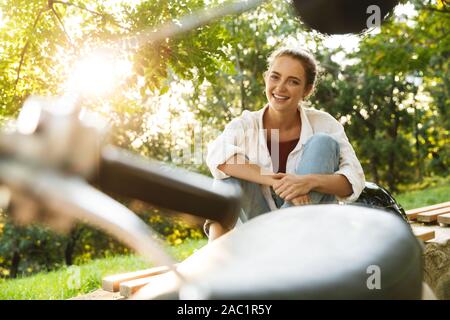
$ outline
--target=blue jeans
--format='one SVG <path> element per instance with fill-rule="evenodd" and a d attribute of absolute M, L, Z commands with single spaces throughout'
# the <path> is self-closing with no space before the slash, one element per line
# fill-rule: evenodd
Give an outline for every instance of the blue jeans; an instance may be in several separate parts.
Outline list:
<path fill-rule="evenodd" d="M 327 134 L 321 133 L 315 133 L 307 142 L 304 147 L 303 155 L 296 165 L 295 172 L 296 175 L 316 174 L 332 174 L 337 171 L 339 167 L 340 151 L 339 144 Z M 240 179 L 233 177 L 229 177 L 221 181 L 240 186 L 242 190 L 242 207 L 240 212 L 239 219 L 244 223 L 250 219 L 260 215 L 271 211 L 268 204 L 263 195 L 260 184 Z M 336 196 L 312 191 L 309 195 L 312 203 L 314 204 L 337 203 Z M 270 189 L 277 208 L 285 208 L 294 206 L 291 202 L 286 201 L 277 195 L 271 187 Z M 211 221 L 207 221 L 205 225 L 205 233 L 208 234 L 208 226 Z"/>

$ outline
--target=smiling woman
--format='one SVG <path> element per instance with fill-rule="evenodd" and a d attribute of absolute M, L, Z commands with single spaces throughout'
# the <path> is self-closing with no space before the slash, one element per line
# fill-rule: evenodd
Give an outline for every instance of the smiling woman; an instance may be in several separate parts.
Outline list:
<path fill-rule="evenodd" d="M 341 124 L 328 113 L 303 107 L 302 103 L 315 89 L 318 66 L 316 61 L 310 53 L 300 48 L 280 48 L 272 53 L 268 60 L 268 69 L 264 74 L 265 92 L 268 103 L 261 110 L 253 112 L 246 111 L 227 125 L 224 132 L 208 147 L 207 163 L 214 177 L 230 184 L 240 186 L 243 192 L 242 209 L 238 221 L 244 222 L 255 217 L 280 208 L 309 204 L 318 204 L 355 201 L 363 190 L 365 181 L 363 170 L 347 137 Z M 229 226 L 221 227 L 217 222 L 207 221 L 205 225 L 205 231 L 212 240 L 224 233 Z"/>

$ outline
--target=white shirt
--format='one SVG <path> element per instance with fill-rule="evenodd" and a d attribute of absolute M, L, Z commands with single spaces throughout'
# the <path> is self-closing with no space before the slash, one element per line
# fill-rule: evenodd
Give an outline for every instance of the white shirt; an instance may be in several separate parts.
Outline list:
<path fill-rule="evenodd" d="M 212 174 L 215 179 L 224 179 L 230 177 L 216 167 L 219 166 L 235 155 L 240 154 L 247 157 L 251 163 L 257 164 L 265 171 L 273 173 L 273 167 L 272 158 L 267 147 L 263 123 L 263 115 L 268 105 L 259 110 L 251 112 L 246 110 L 238 117 L 232 120 L 218 137 L 208 145 L 206 162 Z M 346 198 L 336 197 L 338 201 L 351 202 L 357 200 L 365 186 L 365 178 L 363 170 L 354 150 L 349 142 L 342 125 L 328 113 L 310 108 L 304 108 L 299 105 L 299 110 L 302 125 L 300 139 L 298 143 L 288 156 L 286 167 L 286 173 L 295 174 L 295 168 L 303 153 L 304 145 L 313 134 L 320 132 L 328 134 L 340 145 L 340 158 L 339 169 L 334 173 L 344 175 L 352 185 L 353 193 Z M 271 195 L 269 186 L 261 185 L 262 192 L 271 210 L 276 210 L 277 208 Z"/>

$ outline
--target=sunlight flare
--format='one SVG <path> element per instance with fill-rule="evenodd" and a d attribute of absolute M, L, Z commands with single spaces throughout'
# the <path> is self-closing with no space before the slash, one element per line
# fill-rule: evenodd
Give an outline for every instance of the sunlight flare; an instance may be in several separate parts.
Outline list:
<path fill-rule="evenodd" d="M 123 82 L 132 72 L 132 66 L 131 62 L 123 59 L 119 59 L 110 54 L 96 52 L 78 61 L 76 64 L 73 72 L 67 83 L 68 87 L 71 91 L 75 91 L 84 96 L 95 97 L 100 97 L 109 94 Z"/>

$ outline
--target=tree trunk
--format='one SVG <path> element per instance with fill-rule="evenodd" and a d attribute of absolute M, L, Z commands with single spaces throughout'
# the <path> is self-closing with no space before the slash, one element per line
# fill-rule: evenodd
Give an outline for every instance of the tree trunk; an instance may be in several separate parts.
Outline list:
<path fill-rule="evenodd" d="M 417 105 L 416 96 L 418 92 L 418 87 L 416 87 L 414 93 L 414 97 L 413 101 L 414 105 L 414 129 L 415 147 L 416 159 L 417 163 L 416 170 L 416 180 L 421 181 L 422 181 L 423 177 L 423 167 L 422 163 L 423 163 L 421 155 L 419 137 L 419 127 L 418 127 L 420 122 L 419 115 L 417 108 Z"/>
<path fill-rule="evenodd" d="M 14 250 L 14 254 L 13 254 L 11 266 L 10 271 L 10 277 L 12 278 L 16 278 L 18 274 L 19 264 L 20 264 L 21 258 L 19 252 L 16 250 Z"/>
<path fill-rule="evenodd" d="M 373 178 L 375 183 L 378 184 L 380 183 L 380 180 L 377 168 L 378 166 L 378 157 L 377 155 L 373 155 L 371 158 L 370 168 L 371 172 Z"/>
<path fill-rule="evenodd" d="M 391 113 L 393 116 L 393 121 L 392 125 L 388 131 L 389 135 L 391 139 L 391 144 L 395 146 L 397 140 L 399 121 L 399 117 L 397 111 L 396 104 L 393 99 L 394 97 L 395 79 L 393 74 L 391 94 L 389 105 Z M 388 186 L 391 192 L 397 191 L 396 182 L 398 180 L 397 173 L 395 169 L 396 159 L 396 155 L 393 150 L 389 153 L 388 160 L 388 174 L 387 178 Z"/>
<path fill-rule="evenodd" d="M 380 183 L 380 180 L 378 172 L 378 168 L 379 158 L 377 153 L 375 152 L 371 152 L 370 159 L 370 171 L 374 180 L 375 183 L 378 184 Z M 376 129 L 372 122 L 363 120 L 365 121 L 368 128 L 370 137 L 376 137 Z M 359 118 L 363 119 L 361 116 Z"/>
<path fill-rule="evenodd" d="M 422 163 L 422 159 L 420 149 L 419 134 L 419 130 L 418 126 L 419 122 L 418 117 L 417 106 L 414 106 L 414 129 L 416 156 L 417 165 L 416 174 L 416 178 L 418 181 L 422 181 L 423 177 Z"/>
<path fill-rule="evenodd" d="M 65 262 L 67 266 L 71 266 L 73 263 L 73 256 L 75 249 L 76 244 L 81 234 L 81 227 L 75 227 L 70 233 L 66 248 L 64 254 L 65 258 Z"/>

